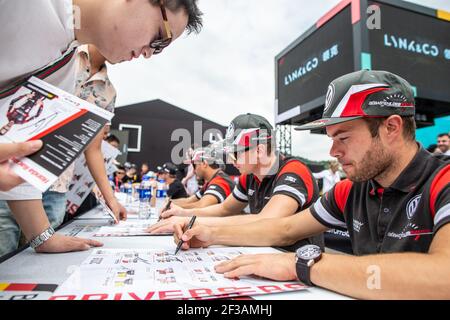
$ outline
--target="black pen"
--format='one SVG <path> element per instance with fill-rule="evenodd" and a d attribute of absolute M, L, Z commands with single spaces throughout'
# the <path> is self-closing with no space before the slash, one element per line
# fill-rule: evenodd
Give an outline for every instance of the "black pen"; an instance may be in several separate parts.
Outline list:
<path fill-rule="evenodd" d="M 186 231 L 192 228 L 193 225 L 196 219 L 196 216 L 193 216 L 190 221 L 186 230 L 184 231 Z M 180 237 L 180 240 L 175 251 L 174 255 L 176 255 L 180 249 L 184 242 Z"/>
<path fill-rule="evenodd" d="M 161 214 L 169 209 L 171 204 L 171 200 L 170 197 L 166 205 L 159 216 L 158 220 L 159 222 L 162 218 L 162 215 Z"/>
<path fill-rule="evenodd" d="M 171 203 L 171 200 L 170 197 L 165 207 L 162 212 L 163 212 L 167 211 L 170 207 Z"/>

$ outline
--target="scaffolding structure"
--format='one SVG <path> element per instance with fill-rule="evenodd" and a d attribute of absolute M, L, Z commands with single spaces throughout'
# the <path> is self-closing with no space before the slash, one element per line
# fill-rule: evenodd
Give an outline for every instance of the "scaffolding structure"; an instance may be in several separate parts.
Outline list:
<path fill-rule="evenodd" d="M 283 125 L 278 124 L 276 127 L 277 143 L 277 149 L 283 154 L 287 156 L 291 156 L 292 154 L 292 144 L 291 129 L 291 125 L 287 124 L 283 124 Z"/>

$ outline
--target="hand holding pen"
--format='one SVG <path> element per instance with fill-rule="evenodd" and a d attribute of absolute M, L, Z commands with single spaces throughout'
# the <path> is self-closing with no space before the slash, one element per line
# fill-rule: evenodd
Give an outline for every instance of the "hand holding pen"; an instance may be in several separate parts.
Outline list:
<path fill-rule="evenodd" d="M 166 205 L 161 212 L 159 216 L 158 220 L 159 222 L 162 218 L 162 213 L 170 209 L 171 203 L 172 202 L 171 198 L 169 198 L 167 203 Z"/>
<path fill-rule="evenodd" d="M 191 229 L 194 223 L 195 223 L 196 217 L 197 216 L 193 216 L 190 221 L 187 227 L 186 231 Z M 181 238 L 181 236 L 177 246 L 174 254 L 176 255 L 179 251 L 184 242 Z"/>

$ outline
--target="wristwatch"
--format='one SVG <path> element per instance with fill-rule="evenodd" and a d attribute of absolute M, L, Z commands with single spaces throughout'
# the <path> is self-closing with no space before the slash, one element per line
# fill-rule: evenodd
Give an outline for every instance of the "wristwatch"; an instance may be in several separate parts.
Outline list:
<path fill-rule="evenodd" d="M 30 241 L 30 247 L 34 249 L 38 247 L 51 238 L 55 233 L 54 229 L 51 226 L 48 228 L 39 235 Z"/>
<path fill-rule="evenodd" d="M 296 250 L 296 270 L 298 279 L 303 283 L 309 286 L 315 286 L 311 281 L 310 276 L 310 269 L 314 264 L 320 260 L 322 255 L 322 251 L 320 247 L 315 245 L 305 245 Z"/>

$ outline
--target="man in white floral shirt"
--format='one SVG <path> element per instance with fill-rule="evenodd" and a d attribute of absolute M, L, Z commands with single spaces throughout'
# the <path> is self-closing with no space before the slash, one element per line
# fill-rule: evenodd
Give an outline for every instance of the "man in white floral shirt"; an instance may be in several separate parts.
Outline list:
<path fill-rule="evenodd" d="M 76 89 L 75 94 L 82 99 L 94 104 L 113 113 L 116 97 L 116 91 L 109 79 L 107 73 L 106 60 L 93 45 L 82 45 L 77 50 L 77 70 Z M 110 187 L 104 165 L 103 156 L 101 150 L 101 143 L 103 139 L 103 131 L 97 135 L 84 152 L 89 169 L 107 204 L 113 209 L 120 212 L 122 216 L 126 216 L 126 210 L 118 203 Z M 63 222 L 66 210 L 66 195 L 69 185 L 72 180 L 74 168 L 74 164 L 72 164 L 47 191 L 43 193 L 42 200 L 44 208 L 50 223 L 53 228 L 59 227 Z M 11 234 L 9 243 L 11 248 L 3 248 L 9 250 L 14 247 L 18 247 L 19 235 L 19 227 L 15 222 L 11 214 L 7 230 L 1 230 Z M 0 206 L 7 206 L 4 202 Z"/>
<path fill-rule="evenodd" d="M 75 94 L 82 99 L 111 112 L 114 112 L 116 97 L 116 91 L 113 85 L 108 78 L 106 60 L 93 45 L 83 45 L 78 48 L 77 55 L 77 67 L 76 90 Z M 103 162 L 103 156 L 101 150 L 101 144 L 104 133 L 102 132 L 95 138 L 85 151 L 85 155 L 88 167 L 99 189 L 109 206 L 120 212 L 124 216 L 126 210 L 117 202 L 111 189 L 109 183 Z M 71 165 L 58 180 L 43 196 L 44 207 L 50 222 L 54 228 L 59 226 L 63 221 L 65 215 L 66 199 L 66 195 L 69 185 L 72 180 L 74 165 Z"/>

